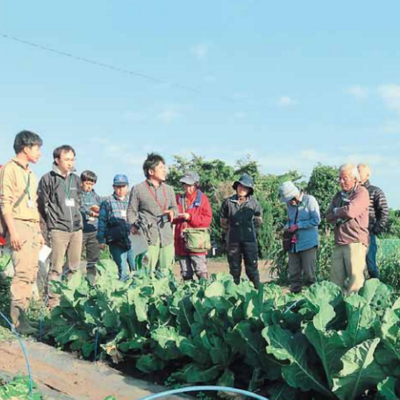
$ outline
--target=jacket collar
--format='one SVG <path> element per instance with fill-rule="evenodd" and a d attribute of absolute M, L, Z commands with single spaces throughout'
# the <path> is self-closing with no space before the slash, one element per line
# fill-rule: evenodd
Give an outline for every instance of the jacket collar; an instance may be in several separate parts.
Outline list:
<path fill-rule="evenodd" d="M 16 157 L 11 160 L 14 162 L 20 167 L 26 171 L 31 172 L 29 165 L 29 162 L 27 165 L 23 165 Z"/>
<path fill-rule="evenodd" d="M 370 187 L 371 185 L 370 181 L 368 179 L 367 182 L 366 180 L 362 186 L 364 186 L 366 188 Z"/>
<path fill-rule="evenodd" d="M 237 194 L 233 195 L 230 199 L 230 201 L 235 203 L 239 204 L 238 195 Z M 253 195 L 248 195 L 245 202 L 241 204 L 244 204 L 251 200 L 252 196 Z"/>
<path fill-rule="evenodd" d="M 52 170 L 53 172 L 64 179 L 65 179 L 77 170 L 75 168 L 71 171 L 69 171 L 66 177 L 63 176 L 60 171 L 58 167 L 55 163 L 53 163 Z"/>
<path fill-rule="evenodd" d="M 198 189 L 197 192 L 196 198 L 194 202 L 192 204 L 190 208 L 197 207 L 201 206 L 201 197 L 202 193 L 200 189 Z M 184 204 L 185 194 L 184 192 L 180 197 L 179 195 L 179 204 L 182 205 Z"/>

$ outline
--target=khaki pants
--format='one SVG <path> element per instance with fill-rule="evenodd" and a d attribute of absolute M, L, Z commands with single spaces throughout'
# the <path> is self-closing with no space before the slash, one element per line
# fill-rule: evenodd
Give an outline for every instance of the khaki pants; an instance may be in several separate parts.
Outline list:
<path fill-rule="evenodd" d="M 344 293 L 349 294 L 357 291 L 364 285 L 364 271 L 366 264 L 366 259 L 367 247 L 361 243 L 354 243 L 347 245 L 336 245 L 333 251 L 332 260 L 332 264 L 330 280 L 342 288 Z"/>
<path fill-rule="evenodd" d="M 14 275 L 12 280 L 10 289 L 11 299 L 11 316 L 14 324 L 18 324 L 14 317 L 17 313 L 14 311 L 17 309 L 24 311 L 28 308 L 30 300 L 32 296 L 32 289 L 37 277 L 38 269 L 38 259 L 41 246 L 40 242 L 41 236 L 40 227 L 38 223 L 31 222 L 14 219 L 15 228 L 23 244 L 21 250 L 17 251 L 12 250 L 11 255 L 14 268 Z"/>
<path fill-rule="evenodd" d="M 157 272 L 159 274 L 163 276 L 168 275 L 172 270 L 175 260 L 175 256 L 174 243 L 169 244 L 169 245 L 162 247 L 158 244 L 149 246 L 146 255 L 145 255 L 143 264 L 147 269 L 149 273 Z"/>
<path fill-rule="evenodd" d="M 75 232 L 67 232 L 56 230 L 52 230 L 50 233 L 50 241 L 52 250 L 51 257 L 51 263 L 47 283 L 47 289 L 50 298 L 55 297 L 50 295 L 49 282 L 54 281 L 60 281 L 63 274 L 63 268 L 65 261 L 65 256 L 67 256 L 68 263 L 66 272 L 64 273 L 72 274 L 76 272 L 80 266 L 81 255 L 82 251 L 82 230 Z"/>
<path fill-rule="evenodd" d="M 313 248 L 296 253 L 289 252 L 289 266 L 288 270 L 289 276 L 290 288 L 292 292 L 297 292 L 301 291 L 302 287 L 303 277 L 305 286 L 309 286 L 316 282 L 316 276 L 315 269 L 317 254 L 317 247 Z"/>

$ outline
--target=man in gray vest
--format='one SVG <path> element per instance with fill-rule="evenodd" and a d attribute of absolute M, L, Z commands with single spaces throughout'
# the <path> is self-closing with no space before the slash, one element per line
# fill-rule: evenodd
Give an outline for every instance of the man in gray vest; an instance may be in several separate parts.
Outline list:
<path fill-rule="evenodd" d="M 127 216 L 128 221 L 131 226 L 131 233 L 134 235 L 146 235 L 149 246 L 144 258 L 144 265 L 148 267 L 149 272 L 156 272 L 161 275 L 167 274 L 172 270 L 175 255 L 174 250 L 174 240 L 172 226 L 173 219 L 178 216 L 178 207 L 176 201 L 176 197 L 173 188 L 165 183 L 167 173 L 164 158 L 155 153 L 150 153 L 142 166 L 146 179 L 145 181 L 133 187 L 131 191 L 128 205 Z"/>

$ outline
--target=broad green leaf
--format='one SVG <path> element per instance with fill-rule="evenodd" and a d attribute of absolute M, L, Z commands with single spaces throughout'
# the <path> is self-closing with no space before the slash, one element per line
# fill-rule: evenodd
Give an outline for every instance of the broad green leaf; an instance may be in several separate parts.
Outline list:
<path fill-rule="evenodd" d="M 392 377 L 389 377 L 384 380 L 378 384 L 378 391 L 382 399 L 389 400 L 400 400 L 400 399 L 396 394 L 395 386 L 396 384 L 396 379 Z"/>
<path fill-rule="evenodd" d="M 224 285 L 220 282 L 216 282 L 218 281 L 211 283 L 207 288 L 205 292 L 205 297 L 208 298 L 217 297 L 221 297 L 225 295 L 225 289 Z"/>
<path fill-rule="evenodd" d="M 216 366 L 206 369 L 197 365 L 193 363 L 186 366 L 180 371 L 172 374 L 172 377 L 179 381 L 183 381 L 189 383 L 195 384 L 200 383 L 211 383 L 215 381 L 218 377 L 220 375 L 221 371 L 220 367 Z"/>
<path fill-rule="evenodd" d="M 347 311 L 348 321 L 348 325 L 345 331 L 341 332 L 340 334 L 347 348 L 350 349 L 355 346 L 368 339 L 372 339 L 376 336 L 374 331 L 378 323 L 377 315 L 376 314 L 366 300 L 362 297 L 356 294 L 354 294 L 346 298 L 345 302 Z"/>
<path fill-rule="evenodd" d="M 235 379 L 234 374 L 231 370 L 227 369 L 226 369 L 223 374 L 218 380 L 217 385 L 218 386 L 235 387 L 234 385 Z"/>
<path fill-rule="evenodd" d="M 210 352 L 203 347 L 201 340 L 199 336 L 192 338 L 184 338 L 179 344 L 179 349 L 183 355 L 185 355 L 196 361 L 198 364 L 209 365 L 211 362 Z"/>
<path fill-rule="evenodd" d="M 332 398 L 332 394 L 327 388 L 320 375 L 318 370 L 308 363 L 307 352 L 310 346 L 303 335 L 298 335 L 295 337 L 288 331 L 283 329 L 279 326 L 271 326 L 265 328 L 261 333 L 268 342 L 267 353 L 273 355 L 279 360 L 288 361 L 289 365 L 282 366 L 282 374 L 287 383 L 294 388 L 298 388 L 304 391 L 314 390 L 322 394 L 328 398 Z"/>
<path fill-rule="evenodd" d="M 166 365 L 165 361 L 161 360 L 158 358 L 151 354 L 147 354 L 141 356 L 136 363 L 136 367 L 141 371 L 147 373 L 158 371 L 164 369 Z"/>
<path fill-rule="evenodd" d="M 220 364 L 227 367 L 230 363 L 231 357 L 231 353 L 229 348 L 226 342 L 224 342 L 222 338 L 218 336 L 212 334 L 205 331 L 202 331 L 200 335 L 201 341 L 205 349 L 210 352 L 210 356 L 214 364 Z"/>
<path fill-rule="evenodd" d="M 340 358 L 347 350 L 342 340 L 335 331 L 327 331 L 326 328 L 330 321 L 336 316 L 333 307 L 327 303 L 321 303 L 319 312 L 313 319 L 313 321 L 308 323 L 305 327 L 304 332 L 309 342 L 312 344 L 316 351 L 324 368 L 327 379 L 330 387 L 332 386 L 332 376 L 341 369 L 341 363 Z"/>
<path fill-rule="evenodd" d="M 385 375 L 381 367 L 374 361 L 374 353 L 381 339 L 377 338 L 372 340 L 368 340 L 358 345 L 350 350 L 341 358 L 343 365 L 343 369 L 336 376 L 333 380 L 333 392 L 342 400 L 352 400 L 357 398 L 368 389 L 372 389 L 376 387 L 378 383 L 384 379 Z"/>
<path fill-rule="evenodd" d="M 388 308 L 392 306 L 391 301 L 391 297 L 392 289 L 388 286 L 384 284 L 378 279 L 370 279 L 366 281 L 364 286 L 359 293 L 374 310 L 378 312 L 384 312 Z"/>
<path fill-rule="evenodd" d="M 87 287 L 87 284 L 82 273 L 83 272 L 77 271 L 71 276 L 68 282 L 68 287 L 70 290 L 74 290 L 78 289 L 81 285 L 86 285 Z"/>
<path fill-rule="evenodd" d="M 313 285 L 309 288 L 308 288 L 304 294 L 304 298 L 308 301 L 315 313 L 318 311 L 322 303 L 328 303 L 335 307 L 340 303 L 343 299 L 342 291 L 340 287 L 332 283 L 327 281 L 323 281 L 323 282 Z"/>
<path fill-rule="evenodd" d="M 148 319 L 147 313 L 148 309 L 146 298 L 144 298 L 140 295 L 138 295 L 135 299 L 135 310 L 137 318 L 139 322 L 146 322 Z"/>
<path fill-rule="evenodd" d="M 380 329 L 381 337 L 386 349 L 390 351 L 395 358 L 400 362 L 400 330 L 399 323 L 400 319 L 397 315 L 395 311 L 390 309 L 385 312 L 381 325 Z"/>
<path fill-rule="evenodd" d="M 275 384 L 268 387 L 268 391 L 269 397 L 270 400 L 298 400 L 299 398 L 298 393 L 299 392 L 285 383 L 280 382 Z"/>

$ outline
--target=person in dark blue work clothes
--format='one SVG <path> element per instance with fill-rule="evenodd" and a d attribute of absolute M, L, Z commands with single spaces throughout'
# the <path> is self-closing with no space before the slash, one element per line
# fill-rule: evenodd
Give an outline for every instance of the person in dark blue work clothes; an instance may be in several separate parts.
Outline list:
<path fill-rule="evenodd" d="M 237 285 L 240 281 L 242 258 L 244 260 L 246 275 L 257 289 L 260 284 L 260 279 L 258 267 L 258 254 L 257 235 L 256 231 L 262 222 L 262 210 L 258 201 L 253 197 L 254 187 L 254 179 L 250 176 L 244 173 L 239 180 L 234 182 L 233 187 L 236 191 L 234 195 L 225 199 L 222 205 L 220 215 L 222 228 L 227 232 L 227 245 L 228 259 L 230 272 L 233 277 Z"/>

